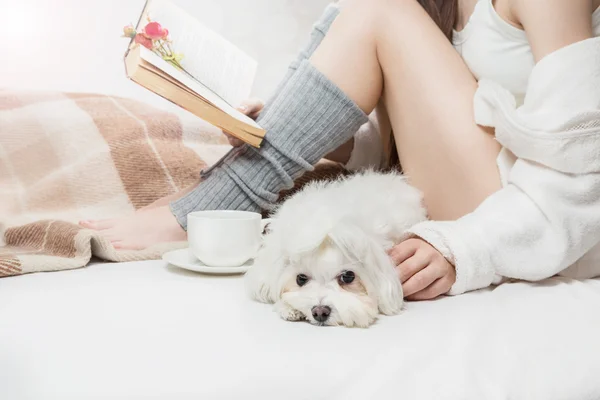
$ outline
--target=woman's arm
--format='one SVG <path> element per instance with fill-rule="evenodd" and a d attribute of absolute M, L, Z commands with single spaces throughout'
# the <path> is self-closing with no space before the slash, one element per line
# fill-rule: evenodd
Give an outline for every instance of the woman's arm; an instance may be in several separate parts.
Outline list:
<path fill-rule="evenodd" d="M 529 41 L 531 45 L 536 62 L 540 60 L 547 55 L 570 44 L 575 43 L 593 36 L 593 30 L 591 20 L 591 16 L 594 10 L 593 0 L 512 0 L 511 8 L 515 18 L 526 32 Z"/>

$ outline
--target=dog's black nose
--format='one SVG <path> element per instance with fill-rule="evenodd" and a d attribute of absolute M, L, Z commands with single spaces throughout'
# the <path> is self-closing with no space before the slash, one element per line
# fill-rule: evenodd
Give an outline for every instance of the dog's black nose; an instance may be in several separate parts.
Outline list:
<path fill-rule="evenodd" d="M 331 313 L 331 308 L 328 306 L 323 306 L 319 305 L 312 308 L 312 315 L 316 321 L 321 322 L 325 322 L 329 317 Z"/>

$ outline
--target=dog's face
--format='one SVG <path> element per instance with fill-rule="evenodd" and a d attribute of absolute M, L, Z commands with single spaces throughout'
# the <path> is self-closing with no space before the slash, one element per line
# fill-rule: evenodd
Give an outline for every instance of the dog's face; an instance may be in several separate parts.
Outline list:
<path fill-rule="evenodd" d="M 298 312 L 309 322 L 316 325 L 340 325 L 366 327 L 374 321 L 379 313 L 377 296 L 374 292 L 376 285 L 371 272 L 359 261 L 352 259 L 328 240 L 313 252 L 290 258 L 282 276 L 281 303 L 280 308 L 288 307 Z"/>
<path fill-rule="evenodd" d="M 398 313 L 403 305 L 402 288 L 391 261 L 382 243 L 355 224 L 340 224 L 327 230 L 326 234 L 317 240 L 303 243 L 299 234 L 285 235 L 279 234 L 277 228 L 267 236 L 265 244 L 255 263 L 266 268 L 254 268 L 249 271 L 247 283 L 254 298 L 262 301 L 275 303 L 275 308 L 285 320 L 305 320 L 316 325 L 342 325 L 350 327 L 367 327 L 375 321 L 379 313 L 390 315 Z"/>

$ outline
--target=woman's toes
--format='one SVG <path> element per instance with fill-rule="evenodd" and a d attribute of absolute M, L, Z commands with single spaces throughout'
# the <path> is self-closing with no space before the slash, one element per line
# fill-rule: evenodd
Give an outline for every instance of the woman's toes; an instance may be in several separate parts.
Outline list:
<path fill-rule="evenodd" d="M 115 250 L 127 250 L 127 243 L 122 240 L 112 240 L 111 243 Z"/>
<path fill-rule="evenodd" d="M 142 250 L 145 248 L 144 247 L 134 243 L 125 241 L 123 240 L 119 240 L 117 241 L 111 241 L 111 243 L 115 249 L 116 250 Z"/>
<path fill-rule="evenodd" d="M 79 222 L 79 226 L 84 227 L 82 228 L 92 229 L 93 223 L 92 221 L 86 220 L 82 220 L 80 221 Z"/>
<path fill-rule="evenodd" d="M 80 225 L 85 228 L 95 230 L 101 230 L 108 229 L 114 226 L 115 224 L 115 220 L 111 219 L 106 219 L 108 220 L 90 220 L 80 221 Z"/>

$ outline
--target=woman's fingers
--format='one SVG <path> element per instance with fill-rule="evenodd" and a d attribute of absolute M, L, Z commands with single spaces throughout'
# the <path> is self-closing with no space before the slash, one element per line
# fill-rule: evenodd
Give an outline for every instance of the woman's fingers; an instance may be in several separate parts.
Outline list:
<path fill-rule="evenodd" d="M 408 300 L 425 300 L 432 299 L 449 291 L 456 280 L 456 272 L 454 268 L 433 246 L 421 239 L 417 238 L 412 238 L 400 243 L 387 252 L 396 266 L 397 272 L 402 284 L 404 295 Z"/>
<path fill-rule="evenodd" d="M 396 266 L 400 265 L 402 263 L 414 255 L 418 247 L 416 243 L 410 240 L 402 242 L 392 248 L 388 253 L 391 258 Z"/>
<path fill-rule="evenodd" d="M 430 285 L 424 289 L 407 297 L 407 300 L 414 301 L 430 300 L 445 294 L 450 290 L 453 284 L 452 278 L 451 280 L 449 276 L 445 276 L 440 278 L 435 281 Z"/>
<path fill-rule="evenodd" d="M 225 133 L 226 136 L 231 146 L 236 147 L 238 147 L 244 144 L 244 142 L 231 135 L 227 133 Z"/>
<path fill-rule="evenodd" d="M 436 264 L 429 264 L 424 268 L 423 268 L 402 284 L 404 296 L 408 297 L 412 295 L 425 289 L 438 279 L 442 277 L 442 271 L 438 268 Z"/>
<path fill-rule="evenodd" d="M 408 239 L 394 247 L 389 253 L 389 254 L 393 261 L 397 266 L 398 275 L 402 283 L 405 282 L 422 269 L 426 267 L 431 261 L 431 252 L 427 251 L 427 248 L 423 248 L 424 241 L 417 239 Z"/>
<path fill-rule="evenodd" d="M 397 268 L 398 274 L 402 284 L 410 279 L 419 272 L 425 268 L 429 265 L 431 260 L 427 253 L 418 251 L 410 257 L 400 264 Z"/>
<path fill-rule="evenodd" d="M 242 104 L 237 108 L 246 115 L 253 119 L 257 118 L 264 107 L 264 103 L 261 100 L 254 98 L 243 101 Z"/>
<path fill-rule="evenodd" d="M 257 119 L 264 107 L 264 103 L 260 100 L 256 98 L 244 100 L 238 108 L 238 110 L 246 115 L 251 118 L 255 120 Z M 234 147 L 238 147 L 244 144 L 243 140 L 238 139 L 228 133 L 224 133 L 227 137 L 230 144 Z"/>
<path fill-rule="evenodd" d="M 388 253 L 396 265 L 399 265 L 415 254 L 423 245 L 423 241 L 419 239 L 411 238 L 413 239 L 408 239 L 394 246 Z"/>

